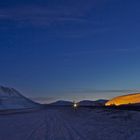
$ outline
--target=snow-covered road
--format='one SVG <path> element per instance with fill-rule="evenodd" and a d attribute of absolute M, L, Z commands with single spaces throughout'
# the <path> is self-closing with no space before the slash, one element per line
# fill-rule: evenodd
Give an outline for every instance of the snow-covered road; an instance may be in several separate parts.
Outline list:
<path fill-rule="evenodd" d="M 139 131 L 140 133 L 140 122 L 139 118 L 140 116 L 140 112 L 118 111 L 114 110 L 114 111 L 109 110 L 97 109 L 80 108 L 76 111 L 71 108 L 67 107 L 64 108 L 62 107 L 50 108 L 34 112 L 28 113 L 18 114 L 0 115 L 0 140 L 119 140 L 138 140 L 140 136 Z"/>
<path fill-rule="evenodd" d="M 31 140 L 39 140 L 40 138 L 36 136 L 40 136 L 39 134 L 40 132 L 44 132 L 42 139 L 45 140 L 85 140 L 86 138 L 83 132 L 81 134 L 80 129 L 76 129 L 72 121 L 74 120 L 69 120 L 66 118 L 71 116 L 67 116 L 64 112 L 64 107 L 61 111 L 61 109 L 50 109 L 45 112 L 44 118 L 44 122 L 40 122 L 36 128 L 34 129 L 33 130 L 31 134 L 28 139 Z M 77 113 L 73 110 L 72 110 L 74 114 Z"/>

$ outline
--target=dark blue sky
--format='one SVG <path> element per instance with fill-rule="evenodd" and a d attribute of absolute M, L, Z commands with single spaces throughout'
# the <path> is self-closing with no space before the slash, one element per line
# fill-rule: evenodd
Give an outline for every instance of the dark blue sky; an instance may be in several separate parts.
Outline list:
<path fill-rule="evenodd" d="M 26 96 L 38 97 L 50 100 L 60 99 L 87 99 L 108 98 L 118 95 L 130 92 L 136 92 L 140 90 L 140 79 L 139 75 L 140 71 L 140 20 L 140 1 L 138 0 L 68 0 L 20 0 L 1 0 L 0 4 L 0 81 L 1 85 L 11 86 L 16 88 L 23 92 Z"/>

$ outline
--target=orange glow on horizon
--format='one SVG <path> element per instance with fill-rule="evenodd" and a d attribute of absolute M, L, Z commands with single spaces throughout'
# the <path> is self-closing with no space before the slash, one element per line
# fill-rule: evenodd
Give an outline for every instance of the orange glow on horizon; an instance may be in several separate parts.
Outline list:
<path fill-rule="evenodd" d="M 105 105 L 108 106 L 114 106 L 112 105 L 118 106 L 122 105 L 135 104 L 140 103 L 140 93 L 136 93 L 134 94 L 130 94 L 116 97 L 108 101 Z"/>

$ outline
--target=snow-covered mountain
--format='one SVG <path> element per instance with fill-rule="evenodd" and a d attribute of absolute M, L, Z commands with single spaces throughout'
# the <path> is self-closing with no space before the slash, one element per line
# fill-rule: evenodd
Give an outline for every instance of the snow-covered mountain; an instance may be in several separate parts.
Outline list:
<path fill-rule="evenodd" d="M 22 95 L 16 90 L 14 88 L 10 88 L 2 86 L 0 86 L 0 110 L 9 109 L 17 109 L 32 108 L 37 107 L 40 105 L 36 103 L 27 98 Z"/>
<path fill-rule="evenodd" d="M 104 106 L 107 101 L 108 100 L 105 100 L 101 99 L 96 101 L 86 100 L 81 101 L 77 104 L 79 104 L 79 106 Z"/>
<path fill-rule="evenodd" d="M 106 100 L 101 99 L 99 100 L 94 101 L 90 100 L 85 100 L 78 102 L 78 106 L 105 106 L 105 103 L 108 101 Z M 61 100 L 57 101 L 53 103 L 49 104 L 51 105 L 60 106 L 72 106 L 73 104 L 73 102 L 69 101 L 68 101 Z"/>

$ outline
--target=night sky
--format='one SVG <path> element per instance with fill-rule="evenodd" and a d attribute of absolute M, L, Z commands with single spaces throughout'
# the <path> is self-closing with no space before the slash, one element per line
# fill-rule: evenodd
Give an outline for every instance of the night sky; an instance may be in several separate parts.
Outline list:
<path fill-rule="evenodd" d="M 89 99 L 94 100 L 100 98 L 111 98 L 118 95 L 140 91 L 140 11 L 140 0 L 58 0 L 0 0 L 0 83 L 1 85 L 13 87 L 17 89 L 26 96 L 50 102 L 58 99 L 75 100 Z"/>

